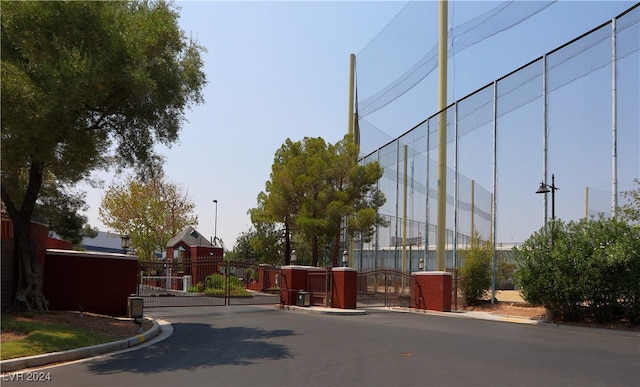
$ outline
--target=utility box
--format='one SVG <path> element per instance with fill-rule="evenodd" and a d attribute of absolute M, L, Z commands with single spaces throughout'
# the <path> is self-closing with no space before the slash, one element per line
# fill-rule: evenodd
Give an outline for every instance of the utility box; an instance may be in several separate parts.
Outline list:
<path fill-rule="evenodd" d="M 138 319 L 143 317 L 143 305 L 144 301 L 143 298 L 135 295 L 128 296 L 127 307 L 127 314 L 129 318 Z"/>
<path fill-rule="evenodd" d="M 308 307 L 310 306 L 310 302 L 311 296 L 309 292 L 303 291 L 302 290 L 298 292 L 297 299 L 297 306 Z"/>

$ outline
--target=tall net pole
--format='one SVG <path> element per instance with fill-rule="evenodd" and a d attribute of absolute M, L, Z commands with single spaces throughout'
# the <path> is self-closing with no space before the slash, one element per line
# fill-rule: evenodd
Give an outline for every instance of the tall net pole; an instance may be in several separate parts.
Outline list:
<path fill-rule="evenodd" d="M 348 103 L 348 133 L 351 137 L 352 141 L 356 142 L 355 124 L 356 126 L 356 116 L 354 111 L 355 91 L 355 54 L 350 54 L 349 71 Z M 354 248 L 352 239 L 348 237 L 348 217 L 345 218 L 344 240 L 348 256 L 348 266 L 354 267 Z"/>
<path fill-rule="evenodd" d="M 438 127 L 438 153 L 437 214 L 436 251 L 436 270 L 443 271 L 446 269 L 446 175 L 446 162 L 447 156 L 446 152 L 447 140 L 447 73 L 448 9 L 448 0 L 440 0 L 439 7 L 439 56 L 438 60 L 439 78 L 438 86 L 439 90 L 438 101 L 439 118 Z"/>

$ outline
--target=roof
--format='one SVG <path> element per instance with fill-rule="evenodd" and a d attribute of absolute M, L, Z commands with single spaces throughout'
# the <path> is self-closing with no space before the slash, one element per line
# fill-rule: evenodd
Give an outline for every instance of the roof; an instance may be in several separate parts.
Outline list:
<path fill-rule="evenodd" d="M 198 246 L 215 247 L 210 241 L 191 226 L 189 226 L 169 240 L 166 247 L 173 247 L 182 242 L 190 247 L 194 246 Z"/>

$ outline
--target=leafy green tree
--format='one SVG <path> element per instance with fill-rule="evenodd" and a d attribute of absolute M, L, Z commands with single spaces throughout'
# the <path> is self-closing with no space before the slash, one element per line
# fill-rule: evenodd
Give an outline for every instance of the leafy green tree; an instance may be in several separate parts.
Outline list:
<path fill-rule="evenodd" d="M 45 179 L 34 211 L 33 219 L 44 223 L 48 225 L 49 230 L 55 232 L 56 235 L 64 240 L 71 242 L 75 248 L 80 248 L 85 237 L 94 238 L 98 233 L 97 229 L 91 227 L 87 222 L 87 217 L 78 213 L 87 209 L 85 201 L 85 193 L 61 187 L 52 179 Z"/>
<path fill-rule="evenodd" d="M 197 218 L 193 213 L 195 206 L 186 193 L 182 192 L 178 186 L 164 178 L 160 175 L 146 179 L 130 177 L 122 183 L 115 183 L 106 190 L 99 209 L 99 218 L 107 226 L 121 234 L 127 234 L 130 238 L 132 248 L 140 258 L 147 261 L 155 259 L 155 252 L 164 250 L 169 240 L 176 235 L 187 226 L 197 224 Z"/>
<path fill-rule="evenodd" d="M 36 2 L 14 1 L 3 2 L 1 16 L 1 126 L 2 142 L 1 165 L 1 198 L 13 223 L 16 249 L 19 265 L 19 281 L 14 307 L 37 311 L 47 310 L 47 302 L 42 293 L 42 269 L 35 263 L 34 246 L 30 236 L 30 223 L 45 181 L 51 175 L 61 191 L 88 177 L 91 171 L 113 165 L 124 167 L 147 163 L 152 159 L 154 142 L 170 145 L 176 141 L 186 108 L 202 101 L 201 91 L 206 82 L 200 54 L 204 49 L 186 38 L 178 26 L 178 13 L 174 6 L 163 1 L 145 2 L 123 1 L 99 2 Z"/>
<path fill-rule="evenodd" d="M 631 223 L 640 224 L 640 179 L 634 179 L 634 183 L 637 187 L 635 189 L 623 192 L 622 195 L 628 201 L 624 205 L 620 207 L 621 219 L 625 220 Z"/>
<path fill-rule="evenodd" d="M 295 223 L 295 218 L 300 206 L 300 196 L 296 189 L 296 177 L 303 172 L 300 156 L 302 152 L 302 144 L 288 139 L 276 152 L 269 181 L 266 182 L 265 192 L 260 192 L 257 199 L 258 207 L 249 210 L 253 224 L 258 228 L 259 223 L 281 223 L 284 229 L 284 249 L 285 265 L 290 264 L 291 254 L 291 231 Z"/>
<path fill-rule="evenodd" d="M 601 218 L 565 223 L 561 221 L 553 221 L 551 230 L 542 229 L 534 234 L 520 247 L 514 249 L 518 269 L 515 275 L 525 299 L 531 303 L 543 305 L 560 318 L 567 320 L 578 320 L 590 315 L 601 322 L 612 320 L 620 310 L 634 323 L 640 322 L 640 234 L 640 228 L 614 218 Z"/>
<path fill-rule="evenodd" d="M 340 236 L 344 230 L 343 219 L 348 216 L 349 222 L 348 234 L 371 238 L 375 226 L 384 224 L 385 220 L 377 214 L 377 209 L 385 202 L 384 196 L 375 185 L 382 175 L 382 170 L 377 162 L 359 166 L 357 159 L 358 149 L 349 136 L 345 136 L 342 140 L 335 144 L 327 144 L 322 138 L 306 138 L 299 142 L 293 142 L 287 139 L 284 145 L 277 151 L 272 169 L 271 180 L 266 183 L 266 191 L 259 194 L 257 208 L 252 210 L 252 218 L 269 222 L 279 222 L 284 225 L 286 240 L 286 263 L 289 263 L 290 251 L 290 239 L 289 235 L 292 231 L 301 237 L 310 248 L 313 266 L 318 264 L 321 252 L 331 245 L 330 258 L 333 265 L 338 266 L 340 254 Z"/>
<path fill-rule="evenodd" d="M 491 276 L 492 278 L 491 264 L 493 252 L 492 240 L 483 240 L 479 232 L 475 229 L 470 240 L 469 248 L 460 250 L 460 254 L 464 262 L 461 268 L 461 276 L 464 278 L 462 288 L 463 294 L 467 305 L 472 305 L 476 304 L 486 296 L 491 288 Z"/>

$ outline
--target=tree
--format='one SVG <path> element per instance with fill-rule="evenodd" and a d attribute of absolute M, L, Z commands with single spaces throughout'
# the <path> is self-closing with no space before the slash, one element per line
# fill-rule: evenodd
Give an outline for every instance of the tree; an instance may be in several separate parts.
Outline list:
<path fill-rule="evenodd" d="M 470 246 L 466 249 L 460 250 L 461 258 L 465 260 L 461 270 L 461 276 L 464 277 L 462 288 L 466 304 L 471 305 L 477 304 L 488 292 L 491 287 L 491 280 L 492 276 L 491 263 L 493 252 L 493 245 L 491 240 L 483 240 L 479 232 L 475 229 L 470 239 Z"/>
<path fill-rule="evenodd" d="M 283 232 L 279 230 L 276 223 L 262 222 L 255 222 L 249 231 L 242 233 L 236 241 L 233 252 L 233 256 L 238 259 L 253 260 L 262 263 L 274 265 L 282 264 L 284 255 Z"/>
<path fill-rule="evenodd" d="M 98 235 L 98 231 L 87 224 L 87 217 L 79 214 L 79 211 L 86 210 L 85 193 L 69 189 L 59 186 L 54 179 L 45 179 L 43 183 L 37 204 L 34 210 L 33 218 L 48 225 L 49 230 L 55 232 L 56 235 L 64 240 L 71 242 L 76 247 L 80 247 L 85 236 L 92 238 Z"/>
<path fill-rule="evenodd" d="M 3 2 L 1 17 L 1 92 L 2 96 L 1 117 L 2 148 L 1 159 L 1 198 L 13 223 L 16 252 L 19 264 L 19 281 L 14 307 L 37 311 L 46 310 L 47 302 L 42 293 L 42 269 L 35 263 L 34 246 L 30 234 L 30 223 L 46 180 L 51 175 L 61 191 L 88 177 L 91 171 L 113 165 L 124 167 L 147 163 L 152 159 L 154 142 L 170 145 L 176 141 L 186 108 L 202 101 L 201 91 L 206 82 L 202 72 L 201 47 L 186 38 L 177 23 L 178 15 L 176 8 L 164 1 L 150 2 L 17 2 Z"/>
<path fill-rule="evenodd" d="M 635 190 L 626 191 L 622 193 L 623 197 L 627 200 L 627 203 L 620 207 L 621 217 L 622 219 L 627 221 L 630 223 L 640 224 L 640 179 L 635 178 L 634 181 L 635 185 L 637 186 Z"/>
<path fill-rule="evenodd" d="M 356 162 L 358 149 L 348 135 L 336 144 L 327 144 L 322 138 L 306 138 L 299 142 L 293 142 L 287 138 L 285 144 L 277 151 L 272 169 L 271 180 L 266 183 L 266 192 L 262 192 L 258 197 L 259 207 L 253 210 L 260 220 L 284 223 L 286 236 L 292 229 L 310 245 L 313 266 L 318 264 L 320 250 L 332 245 L 330 255 L 333 266 L 337 266 L 340 253 L 340 236 L 344 230 L 343 219 L 349 217 L 349 236 L 359 235 L 366 239 L 372 236 L 374 227 L 385 222 L 383 218 L 377 214 L 377 210 L 385 202 L 384 195 L 374 186 L 382 175 L 382 170 L 377 162 L 361 165 Z M 287 246 L 287 257 L 291 250 Z"/>
<path fill-rule="evenodd" d="M 557 220 L 550 223 L 552 229 L 544 228 L 535 233 L 521 246 L 513 249 L 518 267 L 515 276 L 525 300 L 533 304 L 539 304 L 552 311 L 554 315 L 565 320 L 577 320 L 592 316 L 601 322 L 613 320 L 620 311 L 634 324 L 640 323 L 640 239 L 640 229 L 616 218 L 606 218 L 602 215 L 597 218 L 584 219 L 567 223 Z M 549 233 L 551 233 L 553 243 L 550 243 Z"/>
<path fill-rule="evenodd" d="M 148 179 L 130 177 L 123 183 L 115 183 L 106 190 L 99 209 L 99 218 L 107 226 L 122 234 L 126 234 L 130 237 L 131 245 L 141 259 L 148 261 L 155 259 L 155 254 L 158 250 L 162 251 L 166 248 L 168 241 L 187 226 L 197 224 L 197 217 L 192 214 L 195 206 L 186 193 L 182 193 L 178 186 L 159 175 Z"/>
<path fill-rule="evenodd" d="M 271 180 L 267 181 L 265 192 L 260 192 L 257 199 L 258 207 L 249 210 L 253 224 L 257 229 L 261 223 L 279 223 L 283 225 L 285 266 L 290 264 L 291 254 L 291 229 L 294 225 L 296 215 L 300 205 L 300 198 L 296 188 L 296 177 L 302 173 L 303 168 L 301 164 L 302 144 L 288 139 L 276 152 L 272 166 Z"/>

